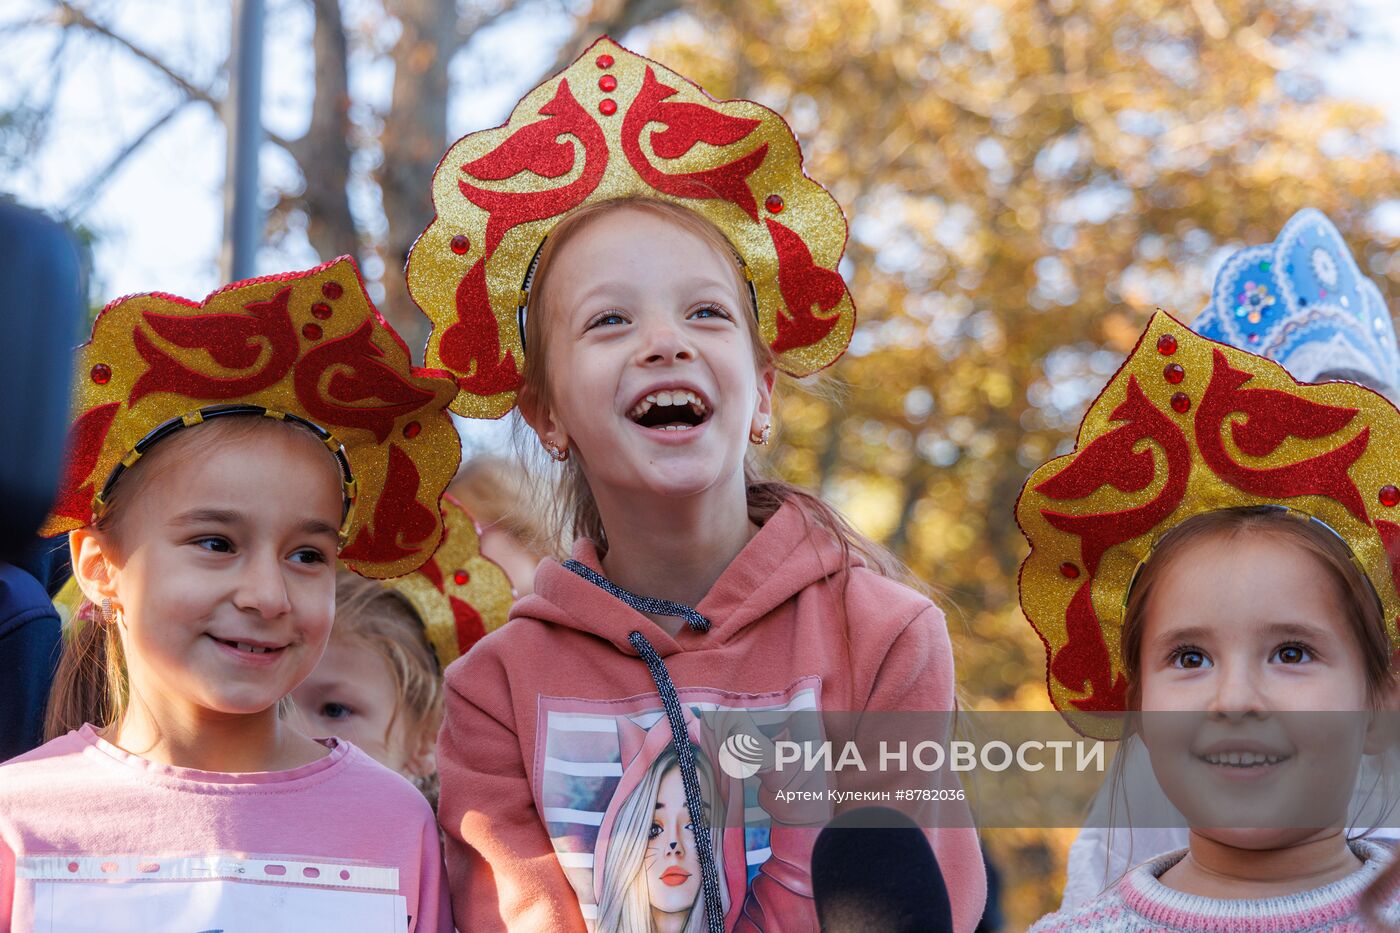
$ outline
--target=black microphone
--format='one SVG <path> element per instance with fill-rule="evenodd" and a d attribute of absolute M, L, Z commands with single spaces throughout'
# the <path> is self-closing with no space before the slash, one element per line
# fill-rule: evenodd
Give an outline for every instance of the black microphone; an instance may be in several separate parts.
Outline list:
<path fill-rule="evenodd" d="M 823 829 L 815 844 L 812 859 L 813 890 L 822 933 L 953 933 L 953 923 L 948 892 L 935 857 L 923 831 L 906 815 L 887 807 L 864 807 L 841 814 Z"/>

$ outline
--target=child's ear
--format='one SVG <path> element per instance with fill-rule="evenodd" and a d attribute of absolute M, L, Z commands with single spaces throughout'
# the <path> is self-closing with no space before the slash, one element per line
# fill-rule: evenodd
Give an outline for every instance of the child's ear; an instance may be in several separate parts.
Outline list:
<path fill-rule="evenodd" d="M 761 432 L 764 427 L 770 425 L 772 420 L 772 397 L 776 376 L 776 372 L 772 365 L 765 365 L 760 369 L 757 384 L 757 403 L 752 427 L 755 433 Z"/>
<path fill-rule="evenodd" d="M 69 536 L 70 555 L 74 579 L 86 599 L 94 605 L 100 605 L 104 598 L 117 602 L 117 596 L 114 577 L 117 566 L 110 541 L 85 526 L 71 532 Z"/>
<path fill-rule="evenodd" d="M 410 738 L 404 767 L 413 776 L 423 778 L 429 777 L 436 771 L 435 750 L 438 728 L 432 723 L 425 723 L 416 731 L 416 735 Z"/>
<path fill-rule="evenodd" d="M 535 432 L 543 445 L 561 450 L 568 450 L 569 441 L 567 433 L 555 418 L 551 408 L 544 400 L 538 398 L 532 393 L 521 391 L 516 401 L 522 416 L 526 422 Z"/>

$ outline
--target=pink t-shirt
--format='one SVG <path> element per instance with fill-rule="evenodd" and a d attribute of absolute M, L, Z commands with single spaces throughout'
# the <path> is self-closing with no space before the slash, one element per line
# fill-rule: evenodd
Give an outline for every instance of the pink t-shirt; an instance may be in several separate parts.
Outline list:
<path fill-rule="evenodd" d="M 0 931 L 147 933 L 152 930 L 290 931 L 335 930 L 344 933 L 450 933 L 452 926 L 435 819 L 427 803 L 411 784 L 344 741 L 327 739 L 330 755 L 294 770 L 243 774 L 212 773 L 157 764 L 120 750 L 84 726 L 0 767 Z"/>

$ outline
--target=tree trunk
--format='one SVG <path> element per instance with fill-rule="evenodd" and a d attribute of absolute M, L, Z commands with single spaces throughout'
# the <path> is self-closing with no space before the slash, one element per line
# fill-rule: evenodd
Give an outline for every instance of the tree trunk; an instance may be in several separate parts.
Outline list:
<path fill-rule="evenodd" d="M 357 256 L 359 239 L 350 208 L 347 187 L 350 176 L 352 144 L 350 136 L 347 41 L 338 0 L 314 0 L 315 26 L 313 42 L 316 78 L 311 123 L 306 135 L 294 144 L 294 154 L 306 182 L 302 206 L 306 215 L 308 240 L 324 262 L 340 255 Z"/>

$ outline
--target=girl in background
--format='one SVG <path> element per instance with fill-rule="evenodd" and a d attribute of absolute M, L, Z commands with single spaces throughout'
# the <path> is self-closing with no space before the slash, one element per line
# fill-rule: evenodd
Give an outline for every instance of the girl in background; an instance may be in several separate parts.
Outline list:
<path fill-rule="evenodd" d="M 336 736 L 352 742 L 380 763 L 405 776 L 436 806 L 438 782 L 434 750 L 442 716 L 442 671 L 487 632 L 504 625 L 512 600 L 510 583 L 500 568 L 480 554 L 478 534 L 471 515 L 450 496 L 443 496 L 444 537 L 434 555 L 417 571 L 385 582 L 369 580 L 343 569 L 336 574 L 336 617 L 328 647 L 316 668 L 292 694 L 304 733 L 314 736 Z"/>
<path fill-rule="evenodd" d="M 384 933 L 451 930 L 432 811 L 408 783 L 344 741 L 306 739 L 279 716 L 280 703 L 316 665 L 332 628 L 336 554 L 362 574 L 384 578 L 413 570 L 430 556 L 442 532 L 436 503 L 456 467 L 455 434 L 445 408 L 455 389 L 437 374 L 412 368 L 408 351 L 371 306 L 353 262 L 344 258 L 311 271 L 233 284 L 197 305 L 163 295 L 134 296 L 108 305 L 94 324 L 92 340 L 79 353 L 69 458 L 47 534 L 69 531 L 74 578 L 97 613 L 69 635 L 49 709 L 50 742 L 0 768 L 0 929 L 88 930 L 147 931 L 179 922 L 187 928 L 330 929 Z"/>

